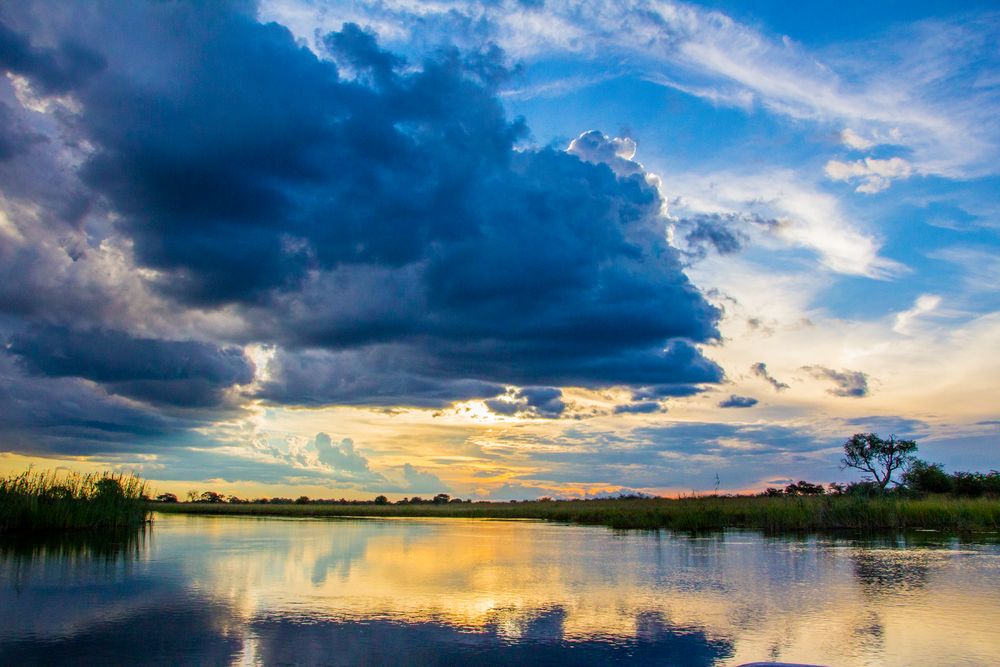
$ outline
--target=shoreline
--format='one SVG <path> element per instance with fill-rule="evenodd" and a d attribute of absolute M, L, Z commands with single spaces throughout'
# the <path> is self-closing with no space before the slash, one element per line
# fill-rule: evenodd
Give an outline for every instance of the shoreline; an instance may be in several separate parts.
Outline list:
<path fill-rule="evenodd" d="M 862 498 L 838 496 L 776 498 L 754 497 L 707 497 L 672 499 L 626 499 L 529 501 L 513 503 L 492 502 L 404 505 L 366 503 L 348 504 L 295 504 L 149 503 L 149 510 L 169 514 L 274 517 L 427 518 L 534 519 L 572 524 L 601 525 L 617 529 L 715 530 L 731 528 L 777 532 L 828 530 L 858 530 L 865 531 L 929 529 L 955 532 L 1000 530 L 1000 498 L 956 498 L 948 496 L 931 496 L 923 498 Z"/>

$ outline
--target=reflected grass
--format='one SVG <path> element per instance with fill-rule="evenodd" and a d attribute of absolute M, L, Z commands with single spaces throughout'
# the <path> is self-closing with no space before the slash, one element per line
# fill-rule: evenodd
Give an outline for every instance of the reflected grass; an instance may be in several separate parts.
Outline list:
<path fill-rule="evenodd" d="M 302 517 L 446 517 L 512 519 L 532 519 L 592 525 L 603 525 L 618 529 L 668 529 L 682 531 L 696 531 L 735 528 L 773 532 L 838 530 L 866 531 L 928 529 L 955 531 L 986 531 L 1000 529 L 1000 499 L 988 498 L 974 499 L 932 496 L 921 498 L 862 498 L 845 496 L 796 497 L 712 497 L 546 501 L 511 503 L 452 503 L 440 505 L 312 504 L 299 505 L 198 503 L 156 504 L 151 508 L 161 512 L 191 514 Z"/>
<path fill-rule="evenodd" d="M 114 562 L 135 560 L 143 553 L 150 535 L 150 525 L 145 523 L 135 527 L 128 527 L 99 531 L 82 531 L 13 533 L 0 535 L 0 563 L 9 562 L 16 563 L 43 562 L 47 560 L 71 562 L 83 559 Z"/>
<path fill-rule="evenodd" d="M 135 475 L 106 473 L 82 474 L 29 470 L 18 475 L 0 478 L 0 533 L 9 533 L 31 531 L 59 531 L 85 529 L 110 531 L 143 525 L 149 514 L 146 498 L 146 483 Z"/>

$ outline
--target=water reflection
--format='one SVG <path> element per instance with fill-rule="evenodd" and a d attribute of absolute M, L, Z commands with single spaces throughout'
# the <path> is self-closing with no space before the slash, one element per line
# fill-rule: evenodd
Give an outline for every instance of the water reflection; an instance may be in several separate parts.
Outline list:
<path fill-rule="evenodd" d="M 996 630 L 1000 616 L 1000 550 L 994 540 L 966 543 L 936 534 L 860 540 L 821 536 L 778 538 L 738 532 L 703 536 L 615 532 L 600 528 L 517 522 L 445 520 L 291 520 L 161 516 L 151 534 L 116 550 L 0 544 L 0 664 L 79 662 L 179 662 L 209 664 L 629 664 L 724 665 L 767 659 L 842 665 L 988 664 L 1000 661 Z"/>
<path fill-rule="evenodd" d="M 147 539 L 151 539 L 151 528 L 147 523 L 138 527 L 113 531 L 73 531 L 62 533 L 45 532 L 36 534 L 0 535 L 0 562 L 12 561 L 18 563 L 29 564 L 33 561 L 60 561 L 81 559 L 116 562 L 138 558 L 145 548 Z"/>

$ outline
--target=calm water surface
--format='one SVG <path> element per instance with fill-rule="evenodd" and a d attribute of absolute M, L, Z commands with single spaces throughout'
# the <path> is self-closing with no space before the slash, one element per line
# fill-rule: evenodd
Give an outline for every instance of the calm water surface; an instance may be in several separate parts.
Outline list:
<path fill-rule="evenodd" d="M 703 537 L 514 521 L 440 520 L 310 520 L 167 516 L 160 516 L 142 539 L 108 542 L 0 542 L 0 664 L 233 664 L 430 665 L 583 664 L 733 665 L 754 660 L 802 661 L 830 665 L 1000 665 L 1000 548 L 994 535 L 966 541 L 929 532 L 869 540 L 815 536 L 774 538 L 740 531 Z"/>

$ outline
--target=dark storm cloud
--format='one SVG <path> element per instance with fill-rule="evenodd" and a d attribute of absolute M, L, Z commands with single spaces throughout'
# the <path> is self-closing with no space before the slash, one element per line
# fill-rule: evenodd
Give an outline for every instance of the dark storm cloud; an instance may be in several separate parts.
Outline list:
<path fill-rule="evenodd" d="M 0 163 L 28 150 L 31 145 L 46 140 L 43 136 L 26 128 L 9 105 L 0 101 Z"/>
<path fill-rule="evenodd" d="M 555 418 L 560 416 L 566 408 L 560 389 L 548 387 L 528 387 L 509 391 L 502 396 L 484 401 L 486 405 L 491 411 L 499 414 L 511 416 L 516 414 L 547 418 Z"/>
<path fill-rule="evenodd" d="M 632 397 L 633 401 L 644 401 L 672 397 L 683 397 L 692 396 L 702 391 L 697 386 L 687 385 L 659 385 L 653 386 L 642 387 L 634 391 Z"/>
<path fill-rule="evenodd" d="M 756 398 L 732 395 L 730 397 L 722 401 L 718 405 L 722 408 L 748 408 L 757 405 L 758 401 Z"/>
<path fill-rule="evenodd" d="M 151 452 L 179 444 L 178 434 L 198 424 L 194 419 L 173 417 L 154 413 L 106 393 L 88 383 L 76 378 L 25 377 L 19 372 L 10 356 L 0 352 L 0 440 L 5 450 L 26 454 L 63 454 L 71 456 L 131 452 Z"/>
<path fill-rule="evenodd" d="M 28 35 L 15 31 L 0 21 L 0 69 L 30 78 L 43 94 L 58 94 L 67 92 L 104 67 L 105 63 L 103 57 L 75 41 L 71 35 L 64 36 L 56 48 L 35 47 Z"/>
<path fill-rule="evenodd" d="M 751 372 L 756 376 L 766 381 L 777 391 L 781 391 L 789 388 L 789 385 L 774 378 L 768 371 L 766 364 L 763 362 L 757 362 L 751 366 Z"/>
<path fill-rule="evenodd" d="M 743 220 L 744 216 L 736 214 L 727 214 L 713 213 L 711 214 L 701 214 L 680 220 L 676 224 L 684 230 L 683 235 L 690 252 L 700 257 L 704 257 L 707 253 L 707 248 L 711 247 L 720 255 L 734 254 L 742 249 L 748 239 L 745 233 L 732 227 Z"/>
<path fill-rule="evenodd" d="M 652 401 L 641 401 L 615 406 L 614 411 L 615 414 L 646 414 L 666 411 L 658 402 Z"/>
<path fill-rule="evenodd" d="M 835 384 L 834 388 L 827 390 L 829 394 L 841 397 L 863 398 L 869 395 L 868 377 L 865 373 L 858 371 L 843 370 L 839 371 L 821 366 L 806 366 L 802 368 L 818 379 L 829 380 Z"/>
<path fill-rule="evenodd" d="M 110 392 L 156 404 L 192 407 L 207 407 L 222 404 L 226 390 L 234 385 L 247 384 L 253 379 L 254 367 L 239 348 L 220 348 L 206 343 L 135 338 L 119 331 L 80 331 L 51 327 L 34 327 L 12 336 L 7 345 L 8 352 L 18 358 L 26 370 L 34 374 L 56 377 L 79 377 L 99 383 Z"/>
<path fill-rule="evenodd" d="M 504 391 L 503 385 L 472 379 L 445 379 L 429 377 L 421 373 L 417 354 L 408 348 L 386 345 L 337 352 L 315 351 L 296 353 L 278 351 L 268 367 L 274 378 L 267 382 L 258 395 L 262 398 L 278 404 L 322 405 L 331 403 L 349 405 L 357 404 L 391 406 L 440 407 L 457 400 L 482 399 L 496 396 Z"/>
<path fill-rule="evenodd" d="M 46 115 L 59 129 L 50 136 L 78 148 L 80 167 L 50 178 L 50 162 L 28 160 L 21 144 L 5 135 L 11 179 L 2 186 L 40 208 L 31 239 L 0 248 L 11 259 L 0 296 L 0 310 L 16 319 L 13 331 L 56 322 L 63 328 L 13 340 L 11 350 L 31 373 L 91 380 L 110 392 L 166 407 L 221 405 L 227 388 L 247 382 L 253 367 L 231 344 L 261 343 L 277 347 L 259 398 L 283 405 L 355 404 L 437 406 L 465 398 L 495 399 L 513 384 L 530 412 L 555 417 L 565 409 L 555 387 L 629 385 L 658 396 L 690 394 L 724 375 L 695 345 L 716 340 L 719 314 L 685 277 L 680 256 L 665 240 L 660 196 L 630 156 L 631 143 L 588 132 L 576 143 L 579 155 L 547 148 L 524 150 L 525 124 L 506 117 L 496 91 L 508 73 L 497 49 L 462 52 L 446 49 L 415 63 L 382 49 L 373 35 L 352 24 L 322 38 L 324 58 L 299 45 L 283 26 L 257 23 L 252 3 L 117 3 L 86 5 L 36 3 L 3 7 L 3 68 L 26 78 L 38 95 L 72 94 L 80 109 Z M 197 311 L 226 318 L 216 343 L 179 342 L 168 327 Z M 93 328 L 149 331 L 148 338 L 78 333 L 84 322 Z M 119 278 L 94 259 L 120 247 Z M 139 320 L 155 296 L 161 306 L 157 324 Z M 621 143 L 610 153 L 597 140 Z M 72 236 L 56 227 L 72 221 Z"/>

